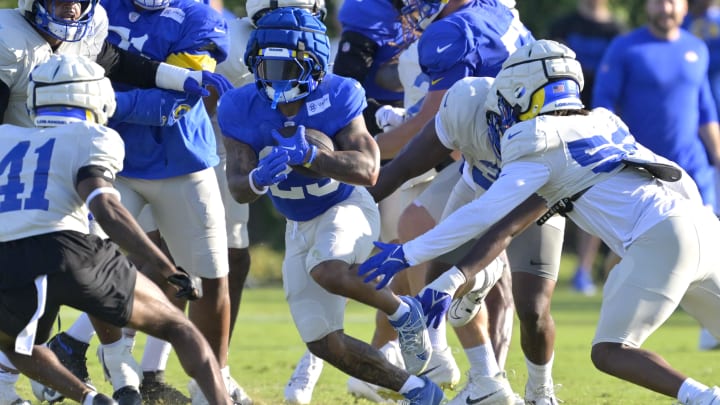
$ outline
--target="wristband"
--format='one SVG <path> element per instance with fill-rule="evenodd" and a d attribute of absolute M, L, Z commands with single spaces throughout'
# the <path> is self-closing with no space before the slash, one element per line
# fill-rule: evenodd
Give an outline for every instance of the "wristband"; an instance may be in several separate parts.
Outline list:
<path fill-rule="evenodd" d="M 86 206 L 90 209 L 90 204 L 93 199 L 99 195 L 105 193 L 112 194 L 121 199 L 121 196 L 119 191 L 113 187 L 100 187 L 93 190 L 88 196 L 85 202 Z"/>
<path fill-rule="evenodd" d="M 303 163 L 302 167 L 309 168 L 311 167 L 311 165 L 316 157 L 317 153 L 317 148 L 315 145 L 311 145 L 311 153 L 310 157 L 307 162 Z"/>
<path fill-rule="evenodd" d="M 253 177 L 253 173 L 257 171 L 257 167 L 249 173 L 248 177 L 248 181 L 251 189 L 255 194 L 260 195 L 266 194 L 268 190 L 268 186 L 263 186 L 262 188 L 258 189 L 254 183 Z"/>

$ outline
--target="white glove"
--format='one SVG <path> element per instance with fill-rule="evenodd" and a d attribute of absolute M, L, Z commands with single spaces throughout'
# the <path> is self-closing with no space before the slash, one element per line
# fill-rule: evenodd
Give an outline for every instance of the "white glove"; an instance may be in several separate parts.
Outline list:
<path fill-rule="evenodd" d="M 400 125 L 405 121 L 406 117 L 406 110 L 402 108 L 397 107 L 393 107 L 389 105 L 384 105 L 376 111 L 375 116 L 377 125 L 381 128 L 386 132 Z"/>

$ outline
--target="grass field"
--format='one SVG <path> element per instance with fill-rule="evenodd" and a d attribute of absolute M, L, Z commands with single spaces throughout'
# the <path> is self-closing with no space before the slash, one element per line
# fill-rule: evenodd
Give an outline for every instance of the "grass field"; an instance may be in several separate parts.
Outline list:
<path fill-rule="evenodd" d="M 305 349 L 293 326 L 281 288 L 263 288 L 246 289 L 236 330 L 231 343 L 230 361 L 232 374 L 258 404 L 281 404 L 284 385 Z M 589 351 L 600 304 L 600 297 L 586 297 L 573 293 L 566 284 L 571 271 L 564 271 L 553 301 L 553 313 L 557 328 L 557 338 L 554 373 L 555 383 L 561 385 L 556 392 L 565 404 L 672 404 L 674 400 L 607 376 L 595 370 L 589 359 Z M 720 384 L 720 351 L 702 352 L 697 350 L 698 327 L 694 320 L 679 311 L 644 346 L 660 353 L 672 364 L 697 380 L 710 385 Z M 347 376 L 327 365 L 314 392 L 313 405 L 366 404 L 370 402 L 357 400 L 346 393 Z M 369 340 L 373 330 L 373 312 L 362 305 L 351 302 L 346 310 L 346 332 L 361 339 Z M 522 392 L 526 378 L 524 359 L 519 347 L 519 335 L 517 322 L 506 367 L 509 379 L 514 389 Z M 112 392 L 111 387 L 102 381 L 102 374 L 94 354 L 97 342 L 95 340 L 88 353 L 91 377 L 101 391 Z M 169 381 L 186 392 L 187 379 L 173 354 L 167 372 Z M 450 333 L 450 342 L 461 369 L 467 371 L 467 361 L 454 335 Z M 23 378 L 19 384 L 19 392 L 26 398 L 32 398 L 28 381 Z M 66 309 L 62 314 L 66 326 L 74 319 L 75 312 Z M 139 360 L 143 342 L 141 338 L 134 349 Z M 449 390 L 446 395 L 451 398 L 454 394 Z"/>

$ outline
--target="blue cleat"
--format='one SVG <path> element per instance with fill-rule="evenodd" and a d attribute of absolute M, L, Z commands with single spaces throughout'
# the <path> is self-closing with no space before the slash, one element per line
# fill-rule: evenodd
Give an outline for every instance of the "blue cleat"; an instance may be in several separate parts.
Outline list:
<path fill-rule="evenodd" d="M 410 374 L 419 374 L 425 369 L 430 360 L 432 349 L 421 304 L 418 300 L 413 297 L 407 296 L 402 296 L 401 299 L 410 306 L 410 311 L 397 321 L 390 321 L 391 325 L 395 328 L 398 333 L 400 346 L 406 369 Z"/>
<path fill-rule="evenodd" d="M 405 399 L 400 403 L 404 405 L 439 405 L 445 398 L 442 389 L 427 377 L 423 376 L 422 378 L 426 384 L 422 387 L 416 388 L 405 394 Z"/>

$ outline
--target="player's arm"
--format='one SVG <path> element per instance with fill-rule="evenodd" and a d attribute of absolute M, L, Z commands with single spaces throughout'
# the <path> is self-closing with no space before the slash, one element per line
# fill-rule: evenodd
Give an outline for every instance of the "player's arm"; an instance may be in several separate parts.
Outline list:
<path fill-rule="evenodd" d="M 258 187 L 252 188 L 250 174 L 258 166 L 258 159 L 256 154 L 252 147 L 245 143 L 224 135 L 223 140 L 227 155 L 226 174 L 229 189 L 234 199 L 239 203 L 249 203 L 255 201 L 266 191 Z"/>
<path fill-rule="evenodd" d="M 720 171 L 720 127 L 718 124 L 718 118 L 717 109 L 710 85 L 709 81 L 706 76 L 699 93 L 699 134 L 712 164 L 716 168 Z"/>
<path fill-rule="evenodd" d="M 117 106 L 115 112 L 111 118 L 111 122 L 120 122 L 150 126 L 172 126 L 198 102 L 200 96 L 168 90 L 152 88 L 154 89 L 136 89 L 115 93 L 116 102 Z"/>
<path fill-rule="evenodd" d="M 106 71 L 106 76 L 112 80 L 142 88 L 148 88 L 157 87 L 171 90 L 188 92 L 205 96 L 209 94 L 205 87 L 210 86 L 214 87 L 220 95 L 233 87 L 228 80 L 221 75 L 204 70 L 193 71 L 165 63 L 157 62 L 127 51 L 105 41 L 102 49 L 96 60 Z"/>
<path fill-rule="evenodd" d="M 408 144 L 403 147 L 399 154 L 381 168 L 380 175 L 376 184 L 368 189 L 376 201 L 381 201 L 397 189 L 406 181 L 422 174 L 444 161 L 450 154 L 452 150 L 445 147 L 439 139 L 435 127 L 435 120 L 431 120 L 422 128 L 421 132 L 412 138 Z"/>
<path fill-rule="evenodd" d="M 537 194 L 533 194 L 522 203 L 493 225 L 481 236 L 477 240 L 468 254 L 459 261 L 456 265 L 464 275 L 466 280 L 470 280 L 479 271 L 485 268 L 503 251 L 508 247 L 513 238 L 522 232 L 542 215 L 547 209 L 545 200 Z M 456 296 L 462 296 L 473 286 L 466 284 L 457 291 Z"/>
<path fill-rule="evenodd" d="M 149 273 L 159 286 L 169 282 L 180 288 L 179 294 L 184 292 L 187 298 L 198 298 L 198 292 L 194 287 L 186 273 L 178 271 L 174 265 L 146 235 L 134 218 L 121 203 L 119 195 L 110 178 L 108 178 L 109 170 L 101 166 L 86 166 L 79 169 L 77 177 L 76 191 L 85 202 L 95 218 L 112 241 L 116 243 L 129 254 L 139 257 L 155 271 Z M 184 285 L 176 284 L 173 280 L 179 282 Z"/>
<path fill-rule="evenodd" d="M 389 159 L 394 157 L 429 121 L 432 126 L 432 120 L 441 105 L 442 99 L 447 89 L 428 91 L 425 97 L 418 113 L 404 122 L 399 126 L 389 131 L 375 135 L 376 140 L 381 152 L 381 159 Z"/>
<path fill-rule="evenodd" d="M 363 116 L 359 115 L 352 120 L 334 136 L 334 140 L 338 147 L 336 151 L 326 151 L 319 148 L 311 167 L 313 171 L 346 183 L 367 186 L 373 186 L 378 179 L 380 164 L 380 153 L 377 145 L 367 130 Z"/>

